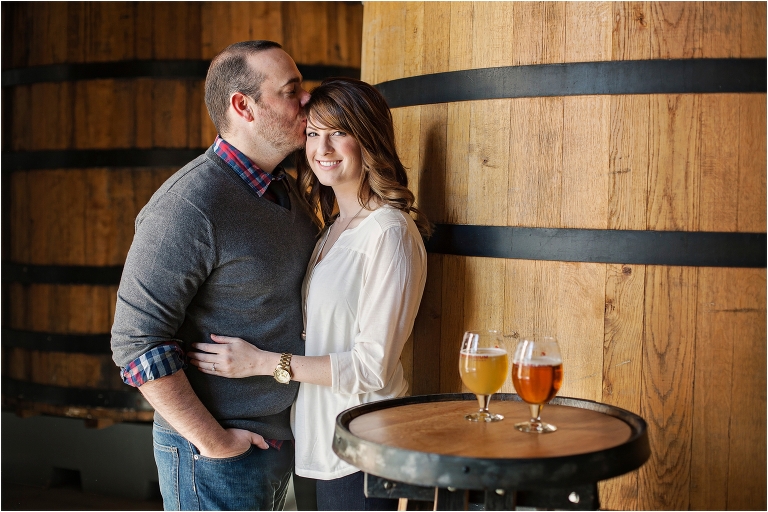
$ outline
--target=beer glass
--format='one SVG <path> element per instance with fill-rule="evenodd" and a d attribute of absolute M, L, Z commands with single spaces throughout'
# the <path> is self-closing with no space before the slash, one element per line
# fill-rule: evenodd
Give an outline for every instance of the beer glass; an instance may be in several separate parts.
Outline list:
<path fill-rule="evenodd" d="M 465 386 L 475 393 L 480 407 L 478 412 L 466 415 L 464 419 L 475 422 L 492 422 L 504 420 L 504 416 L 492 413 L 487 409 L 492 394 L 498 392 L 506 379 L 508 368 L 508 358 L 501 334 L 493 329 L 484 331 L 468 331 L 464 333 L 459 362 L 459 373 Z"/>
<path fill-rule="evenodd" d="M 512 378 L 515 389 L 522 400 L 529 404 L 531 417 L 529 421 L 515 424 L 516 428 L 522 432 L 537 433 L 547 433 L 556 431 L 558 427 L 541 421 L 541 411 L 544 404 L 554 398 L 562 384 L 563 374 L 562 359 L 557 341 L 554 336 L 534 336 L 522 337 L 516 346 L 513 359 Z"/>

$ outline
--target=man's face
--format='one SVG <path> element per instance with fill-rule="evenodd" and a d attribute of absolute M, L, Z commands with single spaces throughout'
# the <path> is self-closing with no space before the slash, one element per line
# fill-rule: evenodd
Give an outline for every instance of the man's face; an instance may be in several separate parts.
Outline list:
<path fill-rule="evenodd" d="M 309 99 L 309 95 L 301 86 L 302 77 L 290 56 L 281 49 L 271 49 L 251 56 L 251 66 L 261 71 L 266 77 L 261 86 L 261 97 L 255 105 L 255 120 L 253 125 L 256 135 L 271 144 L 275 149 L 288 155 L 292 151 L 304 147 L 306 139 L 305 131 L 306 123 L 306 114 L 303 107 Z"/>

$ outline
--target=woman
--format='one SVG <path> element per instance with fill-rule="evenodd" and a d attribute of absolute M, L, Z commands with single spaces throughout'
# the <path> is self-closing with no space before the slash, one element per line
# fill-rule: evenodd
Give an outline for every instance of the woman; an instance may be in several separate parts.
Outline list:
<path fill-rule="evenodd" d="M 199 353 L 190 354 L 193 363 L 202 371 L 228 377 L 271 375 L 288 358 L 291 378 L 302 383 L 292 411 L 292 426 L 296 442 L 296 488 L 303 488 L 307 483 L 316 485 L 318 510 L 375 510 L 396 508 L 396 501 L 364 498 L 362 473 L 333 454 L 331 446 L 335 417 L 344 410 L 363 403 L 406 395 L 408 387 L 399 359 L 403 347 L 412 329 L 426 279 L 426 254 L 421 236 L 431 234 L 428 221 L 413 205 L 415 196 L 407 187 L 406 172 L 396 152 L 391 114 L 383 97 L 375 88 L 356 79 L 327 79 L 313 93 L 308 103 L 306 158 L 299 161 L 297 176 L 311 206 L 318 212 L 325 225 L 308 266 L 303 288 L 305 311 L 305 356 L 288 356 L 260 350 L 242 339 L 212 335 L 215 344 L 198 344 Z"/>

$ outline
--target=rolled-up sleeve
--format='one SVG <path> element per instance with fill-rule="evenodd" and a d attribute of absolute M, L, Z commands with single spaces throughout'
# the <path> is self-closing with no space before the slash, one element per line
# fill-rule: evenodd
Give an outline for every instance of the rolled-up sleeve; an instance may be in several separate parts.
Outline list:
<path fill-rule="evenodd" d="M 113 359 L 120 368 L 121 377 L 129 385 L 139 386 L 145 382 L 174 373 L 185 367 L 180 341 L 175 336 L 184 320 L 187 307 L 211 271 L 215 257 L 212 227 L 205 216 L 187 200 L 171 192 L 167 192 L 143 209 L 137 218 L 134 239 L 128 254 L 118 290 L 115 314 L 111 335 Z"/>
<path fill-rule="evenodd" d="M 157 346 L 130 362 L 127 366 L 121 368 L 121 376 L 123 381 L 127 384 L 134 387 L 139 387 L 148 381 L 158 379 L 172 374 L 186 367 L 184 360 L 184 354 L 180 346 L 175 342 L 168 342 Z"/>
<path fill-rule="evenodd" d="M 422 241 L 403 225 L 394 225 L 383 232 L 376 248 L 366 265 L 357 308 L 359 330 L 352 351 L 330 354 L 332 374 L 332 389 L 334 393 L 355 394 L 374 392 L 383 389 L 392 378 L 397 368 L 403 347 L 411 333 L 423 292 L 426 278 L 426 255 Z"/>

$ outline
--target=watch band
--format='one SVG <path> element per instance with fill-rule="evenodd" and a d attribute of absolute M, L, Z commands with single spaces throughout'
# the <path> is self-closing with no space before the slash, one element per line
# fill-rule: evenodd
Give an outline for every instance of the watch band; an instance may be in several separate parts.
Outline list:
<path fill-rule="evenodd" d="M 293 354 L 287 353 L 283 353 L 277 366 L 273 374 L 274 378 L 280 383 L 286 383 L 290 382 L 292 376 L 290 369 L 290 362 Z"/>

